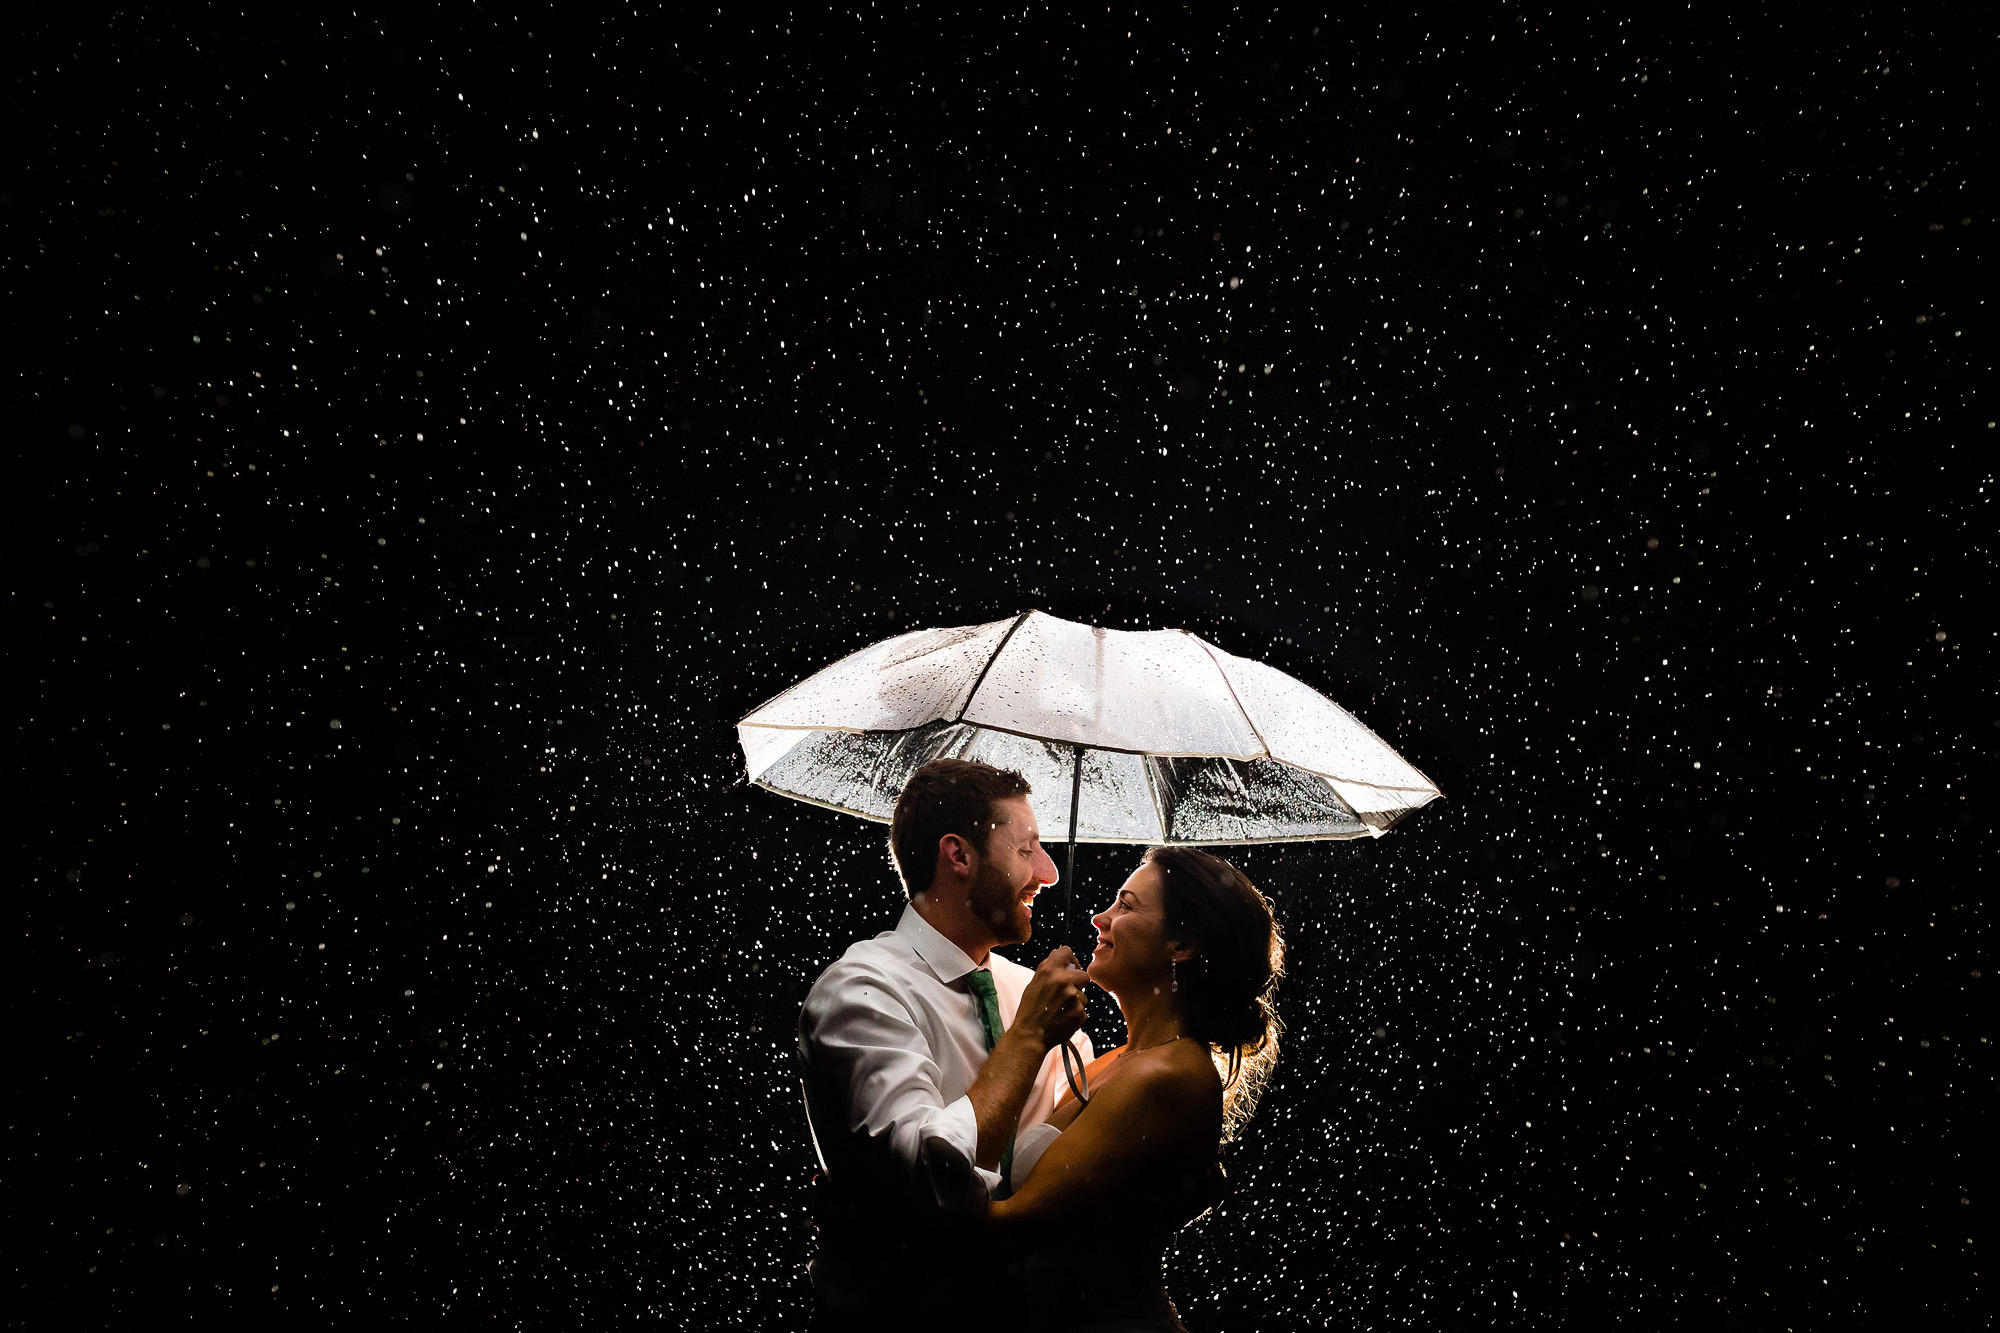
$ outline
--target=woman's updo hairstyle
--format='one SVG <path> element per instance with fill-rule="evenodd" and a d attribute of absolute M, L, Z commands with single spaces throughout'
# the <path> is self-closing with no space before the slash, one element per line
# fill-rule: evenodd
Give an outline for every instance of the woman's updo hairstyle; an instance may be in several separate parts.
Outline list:
<path fill-rule="evenodd" d="M 1175 969 L 1185 1033 L 1211 1047 L 1226 1081 L 1225 1139 L 1230 1139 L 1248 1118 L 1276 1062 L 1281 1025 L 1272 998 L 1284 965 L 1284 942 L 1269 903 L 1237 866 L 1208 852 L 1186 846 L 1161 846 L 1148 849 L 1143 860 L 1161 871 L 1163 904 L 1168 939 L 1193 947 L 1195 954 Z"/>

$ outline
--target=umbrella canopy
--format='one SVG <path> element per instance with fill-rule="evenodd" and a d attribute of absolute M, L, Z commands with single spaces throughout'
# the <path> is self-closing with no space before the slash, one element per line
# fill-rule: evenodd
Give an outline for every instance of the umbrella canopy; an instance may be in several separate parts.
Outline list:
<path fill-rule="evenodd" d="M 1186 631 L 1118 631 L 1070 622 L 1033 610 L 989 624 L 915 631 L 868 646 L 805 679 L 742 718 L 737 727 L 751 781 L 788 796 L 886 823 L 908 774 L 935 757 L 965 758 L 1019 771 L 1035 789 L 1031 802 L 1045 842 L 1236 844 L 1379 836 L 1441 792 L 1343 708 L 1284 672 L 1221 650 Z"/>

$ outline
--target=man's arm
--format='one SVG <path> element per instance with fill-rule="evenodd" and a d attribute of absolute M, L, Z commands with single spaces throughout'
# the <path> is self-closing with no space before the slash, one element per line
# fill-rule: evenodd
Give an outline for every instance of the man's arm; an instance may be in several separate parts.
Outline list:
<path fill-rule="evenodd" d="M 924 1139 L 935 1136 L 954 1144 L 970 1159 L 976 1150 L 977 1122 L 968 1097 L 945 1098 L 941 1073 L 922 1029 L 891 987 L 864 967 L 835 965 L 809 993 L 800 1021 L 800 1054 L 807 1069 L 808 1099 L 819 1137 L 861 1138 L 872 1144 L 880 1167 L 914 1171 Z M 853 1151 L 836 1147 L 831 1157 Z"/>
<path fill-rule="evenodd" d="M 976 1164 L 989 1171 L 995 1170 L 1013 1135 L 1048 1051 L 1080 1029 L 1085 1011 L 1081 990 L 1088 973 L 1074 966 L 1073 952 L 1066 946 L 1055 949 L 1040 965 L 1023 993 L 1013 1022 L 995 1046 L 968 1092 L 977 1125 Z"/>

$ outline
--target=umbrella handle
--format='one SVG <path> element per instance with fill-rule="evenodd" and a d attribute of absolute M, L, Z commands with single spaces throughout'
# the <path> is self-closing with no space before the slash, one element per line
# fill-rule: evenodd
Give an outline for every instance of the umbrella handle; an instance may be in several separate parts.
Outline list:
<path fill-rule="evenodd" d="M 1064 1072 L 1070 1088 L 1080 1105 L 1087 1105 L 1089 1100 L 1087 1069 L 1072 1041 L 1065 1039 L 1061 1045 Z"/>

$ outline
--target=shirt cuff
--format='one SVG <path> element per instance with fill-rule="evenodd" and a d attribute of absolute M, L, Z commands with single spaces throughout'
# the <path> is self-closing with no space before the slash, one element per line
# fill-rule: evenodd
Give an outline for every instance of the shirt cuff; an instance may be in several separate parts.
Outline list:
<path fill-rule="evenodd" d="M 978 1125 L 970 1098 L 967 1094 L 947 1105 L 931 1126 L 930 1133 L 959 1147 L 990 1193 L 998 1192 L 1001 1182 L 999 1171 L 989 1171 L 977 1165 Z"/>
<path fill-rule="evenodd" d="M 1043 1153 L 1060 1137 L 1060 1131 L 1047 1122 L 1042 1122 L 1021 1131 L 1016 1138 L 1011 1173 L 1011 1184 L 1017 1190 L 1030 1176 Z"/>

